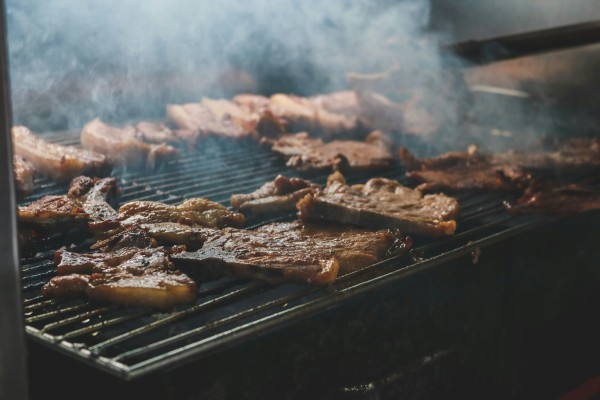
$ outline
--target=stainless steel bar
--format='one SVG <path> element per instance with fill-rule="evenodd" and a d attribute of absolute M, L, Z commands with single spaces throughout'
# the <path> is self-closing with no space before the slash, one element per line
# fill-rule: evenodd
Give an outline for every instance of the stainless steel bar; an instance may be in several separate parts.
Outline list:
<path fill-rule="evenodd" d="M 28 399 L 27 365 L 26 361 L 22 301 L 17 238 L 15 181 L 13 177 L 12 152 L 10 132 L 12 124 L 12 115 L 10 91 L 5 8 L 4 0 L 0 0 L 0 399 Z"/>

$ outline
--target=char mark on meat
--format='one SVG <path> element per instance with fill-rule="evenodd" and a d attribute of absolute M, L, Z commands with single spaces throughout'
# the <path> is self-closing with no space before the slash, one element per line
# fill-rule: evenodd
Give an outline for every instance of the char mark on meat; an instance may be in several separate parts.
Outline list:
<path fill-rule="evenodd" d="M 46 196 L 26 206 L 19 206 L 18 211 L 18 219 L 20 224 L 27 227 L 47 231 L 55 231 L 68 228 L 88 228 L 93 231 L 113 228 L 117 225 L 116 220 L 116 212 L 108 203 L 109 199 L 116 194 L 116 178 L 92 178 L 81 176 L 73 179 L 67 195 L 52 195 Z"/>
<path fill-rule="evenodd" d="M 55 261 L 58 275 L 50 280 L 42 289 L 42 295 L 53 298 L 76 297 L 86 297 L 96 300 L 130 306 L 141 306 L 159 309 L 169 309 L 177 305 L 193 302 L 196 297 L 196 283 L 184 274 L 176 270 L 165 250 L 161 248 L 148 249 L 124 248 L 114 252 L 107 253 L 79 254 L 61 250 L 55 252 Z"/>
<path fill-rule="evenodd" d="M 418 190 L 408 188 L 395 181 L 383 178 L 374 178 L 361 185 L 348 186 L 341 172 L 336 172 L 329 177 L 327 186 L 324 191 L 315 195 L 308 195 L 298 202 L 299 217 L 304 221 L 327 221 L 353 225 L 377 228 L 396 228 L 408 234 L 431 236 L 444 236 L 454 234 L 456 227 L 455 219 L 459 208 L 457 200 L 443 194 L 434 194 L 424 195 Z"/>
<path fill-rule="evenodd" d="M 527 188 L 523 195 L 515 203 L 505 202 L 504 204 L 508 212 L 512 214 L 541 213 L 553 214 L 564 213 L 572 213 L 585 212 L 600 209 L 600 190 L 596 187 L 590 187 L 580 184 L 566 184 L 551 182 L 536 181 L 531 186 Z"/>
<path fill-rule="evenodd" d="M 249 194 L 235 194 L 231 196 L 230 204 L 235 209 L 247 215 L 263 215 L 273 213 L 288 211 L 295 211 L 296 202 L 309 193 L 315 193 L 320 190 L 320 186 L 309 181 L 299 178 L 289 178 L 278 174 L 274 181 L 266 183 L 255 191 Z"/>
<path fill-rule="evenodd" d="M 242 278 L 263 280 L 274 283 L 291 282 L 304 284 L 327 285 L 334 282 L 339 272 L 343 273 L 358 269 L 375 262 L 393 253 L 402 254 L 410 248 L 410 240 L 402 238 L 399 233 L 385 230 L 378 231 L 324 226 L 307 226 L 297 223 L 274 223 L 256 230 L 242 230 L 230 228 L 222 230 L 220 235 L 209 238 L 201 249 L 194 252 L 181 252 L 172 256 L 175 263 L 180 269 L 191 276 L 202 278 L 226 275 Z"/>
<path fill-rule="evenodd" d="M 322 139 L 314 139 L 304 132 L 292 135 L 285 135 L 276 140 L 263 140 L 262 143 L 271 145 L 273 151 L 282 155 L 287 159 L 287 165 L 299 171 L 305 172 L 310 171 L 334 170 L 349 171 L 369 171 L 385 169 L 391 165 L 392 157 L 389 151 L 391 143 L 387 137 L 378 131 L 373 131 L 364 142 L 349 140 L 345 141 L 337 140 L 325 143 Z"/>

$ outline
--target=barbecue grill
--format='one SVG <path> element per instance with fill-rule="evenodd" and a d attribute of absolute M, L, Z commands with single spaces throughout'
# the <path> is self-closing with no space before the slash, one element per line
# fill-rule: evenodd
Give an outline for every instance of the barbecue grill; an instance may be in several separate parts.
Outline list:
<path fill-rule="evenodd" d="M 35 244 L 17 259 L 14 188 L 11 179 L 3 179 L 2 220 L 10 229 L 2 231 L 1 315 L 5 316 L 0 333 L 3 398 L 54 396 L 72 398 L 84 392 L 94 399 L 109 395 L 176 399 L 209 398 L 435 398 L 461 396 L 507 397 L 556 396 L 597 371 L 598 347 L 593 341 L 595 329 L 582 305 L 598 305 L 597 284 L 597 214 L 563 217 L 532 215 L 508 216 L 501 202 L 517 198 L 506 194 L 473 192 L 456 195 L 462 205 L 456 235 L 441 239 L 418 238 L 409 257 L 394 257 L 338 278 L 335 284 L 326 288 L 286 284 L 277 285 L 229 278 L 199 284 L 197 302 L 168 312 L 95 303 L 83 300 L 53 300 L 42 297 L 39 290 L 55 273 L 53 251 L 63 246 L 84 251 L 93 241 L 79 232 L 65 232 Z M 147 200 L 176 204 L 189 197 L 206 197 L 227 206 L 231 194 L 249 192 L 281 173 L 297 177 L 276 154 L 254 142 L 209 138 L 202 146 L 150 172 L 121 168 L 114 171 L 121 192 L 118 201 Z M 33 194 L 22 200 L 24 204 L 48 194 L 63 194 L 67 186 L 38 176 Z M 0 143 L 3 154 L 2 177 L 11 176 L 8 117 Z M 55 143 L 79 145 L 78 131 L 47 132 L 44 138 Z M 295 214 L 273 218 L 249 218 L 247 227 L 296 219 Z M 397 162 L 379 176 L 404 181 L 404 168 Z M 454 45 L 456 51 L 480 57 L 475 43 Z M 427 148 L 419 139 L 408 135 L 400 140 L 408 148 Z M 350 184 L 367 181 L 371 173 L 350 173 L 346 178 Z M 20 327 L 24 326 L 29 362 L 29 389 L 25 380 L 25 346 Z M 327 172 L 311 175 L 312 180 L 324 185 Z M 0 111 L 10 116 L 8 94 Z M 0 52 L 0 66 L 6 67 L 5 51 Z M 490 127 L 480 127 L 479 134 L 490 134 Z M 585 333 L 573 334 L 566 323 Z M 5 77 L 0 88 L 7 93 Z M 585 347 L 588 359 L 579 357 Z M 578 362 L 567 369 L 562 363 Z M 597 24 L 583 26 L 596 31 Z"/>

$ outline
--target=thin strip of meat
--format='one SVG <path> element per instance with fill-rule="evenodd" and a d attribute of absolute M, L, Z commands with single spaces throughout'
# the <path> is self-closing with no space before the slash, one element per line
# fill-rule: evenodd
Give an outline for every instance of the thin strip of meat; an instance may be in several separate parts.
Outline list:
<path fill-rule="evenodd" d="M 419 159 L 406 148 L 400 148 L 399 157 L 408 171 L 406 175 L 410 179 L 421 183 L 416 189 L 426 192 L 445 190 L 489 190 L 514 191 L 521 190 L 529 184 L 532 178 L 532 174 L 517 165 L 503 161 L 492 155 L 480 153 L 476 146 L 470 146 L 466 152 L 449 152 L 433 158 Z"/>
<path fill-rule="evenodd" d="M 355 171 L 378 170 L 388 168 L 393 160 L 389 150 L 391 143 L 387 137 L 377 130 L 370 133 L 364 142 L 350 140 L 346 141 L 337 140 L 325 143 L 322 139 L 312 139 L 305 131 L 294 135 L 285 135 L 276 140 L 262 140 L 262 144 L 272 144 L 272 150 L 287 158 L 287 165 L 299 171 L 315 171 L 331 169 L 345 171 Z"/>
<path fill-rule="evenodd" d="M 329 177 L 327 186 L 324 191 L 315 195 L 308 195 L 297 203 L 300 219 L 304 221 L 327 221 L 360 226 L 379 228 L 396 228 L 408 234 L 415 234 L 429 236 L 444 236 L 454 234 L 456 227 L 455 217 L 458 213 L 459 206 L 457 200 L 443 194 L 424 195 L 419 191 L 402 186 L 399 182 L 383 178 L 374 178 L 361 185 L 348 186 L 342 174 L 337 172 Z"/>
<path fill-rule="evenodd" d="M 118 219 L 121 225 L 138 225 L 170 222 L 199 227 L 216 228 L 221 228 L 229 226 L 234 227 L 241 227 L 245 223 L 245 219 L 244 215 L 236 212 L 232 212 L 222 205 L 204 198 L 190 198 L 178 205 L 171 205 L 162 203 L 147 201 L 133 201 L 122 205 L 119 210 Z"/>
<path fill-rule="evenodd" d="M 583 185 L 577 184 L 561 184 L 540 182 L 536 182 L 527 188 L 523 195 L 514 203 L 504 202 L 507 211 L 512 214 L 539 213 L 547 213 L 551 214 L 566 213 L 574 213 L 583 212 L 600 209 L 600 190 Z"/>
<path fill-rule="evenodd" d="M 208 239 L 202 248 L 194 252 L 183 252 L 172 255 L 173 262 L 183 271 L 192 276 L 202 278 L 209 276 L 230 275 L 241 278 L 258 279 L 274 283 L 291 282 L 304 284 L 327 285 L 334 282 L 340 271 L 347 272 L 366 266 L 392 254 L 402 254 L 410 249 L 410 239 L 405 239 L 397 232 L 382 230 L 378 231 L 321 226 L 306 227 L 298 223 L 276 223 L 254 230 L 224 229 L 221 234 Z"/>
<path fill-rule="evenodd" d="M 167 105 L 167 113 L 170 119 L 179 127 L 187 133 L 187 139 L 190 144 L 195 144 L 199 138 L 209 136 L 217 136 L 241 139 L 242 138 L 254 137 L 256 133 L 256 126 L 258 122 L 258 116 L 230 101 L 224 100 L 213 100 L 205 98 L 201 103 L 173 104 Z"/>
<path fill-rule="evenodd" d="M 85 175 L 101 177 L 109 175 L 112 169 L 109 159 L 103 154 L 90 150 L 77 148 L 73 146 L 65 146 L 48 142 L 32 132 L 27 128 L 23 126 L 16 126 L 12 128 L 12 136 L 15 153 L 33 164 L 36 171 L 57 180 L 66 181 L 80 175 Z"/>
<path fill-rule="evenodd" d="M 108 203 L 108 199 L 116 193 L 116 178 L 92 178 L 81 176 L 73 179 L 67 195 L 52 195 L 46 196 L 26 206 L 19 206 L 18 211 L 18 220 L 21 225 L 37 229 L 50 230 L 54 231 L 74 227 L 96 229 L 107 229 L 115 227 L 116 213 Z"/>
<path fill-rule="evenodd" d="M 115 252 L 107 253 L 79 254 L 60 249 L 55 254 L 55 261 L 58 275 L 50 280 L 42 289 L 42 295 L 53 298 L 76 297 L 88 297 L 95 300 L 130 306 L 144 306 L 159 309 L 169 309 L 177 305 L 190 303 L 195 300 L 197 287 L 194 281 L 176 269 L 163 248 L 148 249 L 125 248 Z"/>
<path fill-rule="evenodd" d="M 141 140 L 137 129 L 133 126 L 126 126 L 122 128 L 113 127 L 108 125 L 97 118 L 83 126 L 80 136 L 82 146 L 106 155 L 112 160 L 118 164 L 131 167 L 138 168 L 142 167 L 153 168 L 177 157 L 178 153 L 175 148 L 164 143 L 158 144 L 152 144 L 146 143 Z"/>
<path fill-rule="evenodd" d="M 18 155 L 14 155 L 13 160 L 13 165 L 16 185 L 19 196 L 25 196 L 32 192 L 34 188 L 33 182 L 35 174 L 35 169 L 34 165 L 30 162 L 24 159 Z"/>
<path fill-rule="evenodd" d="M 178 205 L 171 205 L 163 203 L 146 201 L 133 201 L 122 205 L 116 218 L 117 226 L 109 226 L 104 231 L 96 230 L 98 240 L 91 248 L 106 251 L 111 251 L 125 247 L 151 247 L 159 244 L 166 245 L 185 245 L 192 250 L 201 247 L 208 237 L 214 234 L 216 229 L 227 227 L 241 227 L 246 222 L 243 214 L 231 211 L 222 205 L 203 198 L 191 198 Z"/>
<path fill-rule="evenodd" d="M 231 196 L 230 204 L 235 209 L 245 214 L 262 215 L 286 211 L 295 211 L 296 202 L 309 193 L 315 193 L 319 190 L 321 186 L 300 178 L 289 178 L 278 174 L 274 181 L 266 183 L 255 191 L 249 194 L 235 194 Z"/>

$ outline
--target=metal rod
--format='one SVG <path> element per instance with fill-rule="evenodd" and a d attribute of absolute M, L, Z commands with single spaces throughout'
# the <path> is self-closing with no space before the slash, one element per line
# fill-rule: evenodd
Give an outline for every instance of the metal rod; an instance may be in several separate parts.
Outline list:
<path fill-rule="evenodd" d="M 588 45 L 600 42 L 600 21 L 595 21 L 560 27 L 493 38 L 481 40 L 466 41 L 447 46 L 443 49 L 450 51 L 471 63 L 479 65 L 531 55 Z"/>
<path fill-rule="evenodd" d="M 28 399 L 27 363 L 26 364 L 22 298 L 18 257 L 15 184 L 13 172 L 11 136 L 12 116 L 9 77 L 5 7 L 4 1 L 0 0 L 0 399 Z"/>

